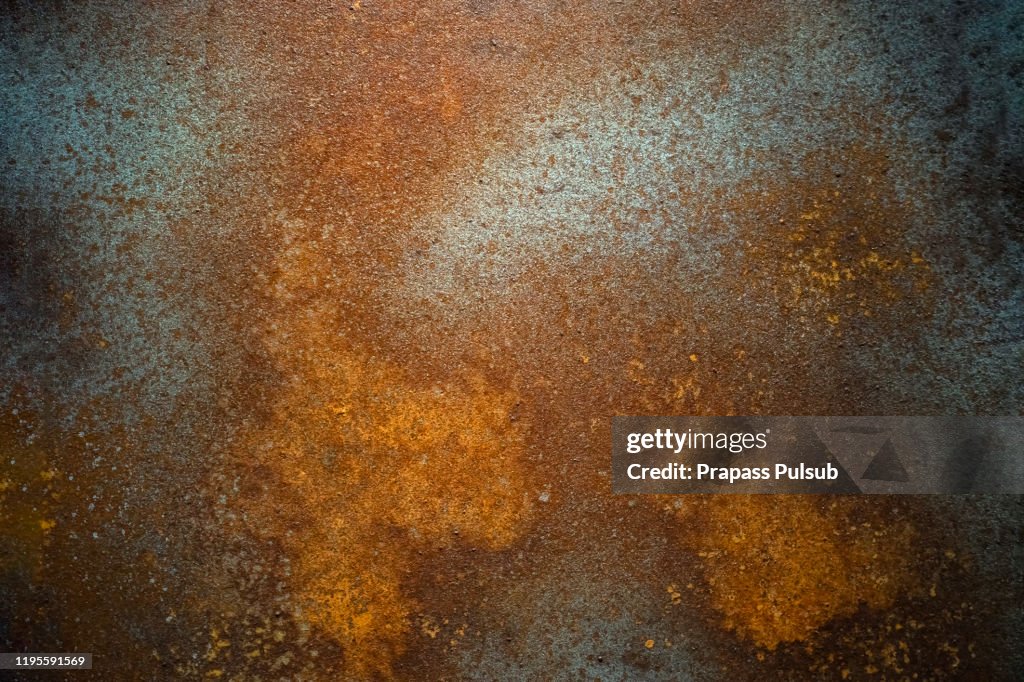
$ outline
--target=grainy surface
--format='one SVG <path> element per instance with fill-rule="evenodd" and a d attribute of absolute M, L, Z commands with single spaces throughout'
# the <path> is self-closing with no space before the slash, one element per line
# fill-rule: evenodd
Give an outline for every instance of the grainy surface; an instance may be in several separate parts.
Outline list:
<path fill-rule="evenodd" d="M 1019 2 L 587 1 L 348 2 L 124 2 L 4 2 L 0 28 L 0 646 L 5 650 L 94 652 L 93 679 L 603 679 L 1020 679 L 1023 610 L 1020 498 L 612 497 L 608 475 L 611 414 L 1021 414 L 1024 407 L 1024 129 L 1024 8 Z"/>

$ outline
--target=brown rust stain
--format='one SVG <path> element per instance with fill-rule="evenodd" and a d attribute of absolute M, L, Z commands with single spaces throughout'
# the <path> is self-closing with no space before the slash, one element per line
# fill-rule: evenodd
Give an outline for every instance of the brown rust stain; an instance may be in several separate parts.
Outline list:
<path fill-rule="evenodd" d="M 933 276 L 926 255 L 911 235 L 916 224 L 928 219 L 928 203 L 922 193 L 900 197 L 890 176 L 890 153 L 881 144 L 864 142 L 836 154 L 811 155 L 804 161 L 800 176 L 781 183 L 761 176 L 726 205 L 741 215 L 751 234 L 749 247 L 745 250 L 737 283 L 741 285 L 750 277 L 767 277 L 767 292 L 774 295 L 784 310 L 809 312 L 815 322 L 836 325 L 852 318 L 886 317 L 886 310 L 896 302 L 909 304 L 924 315 L 932 308 L 929 299 Z"/>
<path fill-rule="evenodd" d="M 613 6 L 585 1 L 540 8 L 504 3 L 438 3 L 428 6 L 367 4 L 336 17 L 315 15 L 299 9 L 270 28 L 279 43 L 265 48 L 279 51 L 288 68 L 280 89 L 289 94 L 278 109 L 259 113 L 276 130 L 284 131 L 279 157 L 271 162 L 275 194 L 284 198 L 283 205 L 313 213 L 324 222 L 337 220 L 362 231 L 368 243 L 395 250 L 412 218 L 446 201 L 442 182 L 447 171 L 471 166 L 497 144 L 509 144 L 508 129 L 534 109 L 556 108 L 564 98 L 577 96 L 582 87 L 611 72 L 622 72 L 621 84 L 646 78 L 640 59 L 657 59 L 660 51 L 671 48 L 699 50 L 710 35 L 730 35 L 742 26 L 748 48 L 751 40 L 764 40 L 784 26 L 785 13 L 775 8 L 743 2 L 716 2 L 715 12 L 692 6 L 666 7 L 659 3 Z"/>
<path fill-rule="evenodd" d="M 11 413 L 5 411 L 0 420 L 0 460 L 4 464 L 0 478 L 0 551 L 0 572 L 6 584 L 35 583 L 43 577 L 45 547 L 58 522 L 55 516 L 55 506 L 60 498 L 60 485 L 63 475 L 50 463 L 50 455 L 41 443 L 33 443 L 32 425 L 35 419 L 25 412 Z M 22 619 L 11 619 L 16 623 Z"/>
<path fill-rule="evenodd" d="M 131 621 L 135 627 L 151 627 L 161 610 L 159 589 L 141 576 L 152 574 L 127 551 L 133 536 L 126 536 L 125 529 L 137 530 L 123 518 L 140 512 L 125 507 L 117 492 L 126 485 L 125 476 L 130 466 L 121 461 L 119 470 L 82 466 L 96 457 L 97 435 L 87 430 L 89 419 L 83 416 L 76 425 L 78 433 L 62 437 L 55 434 L 53 423 L 40 413 L 21 406 L 0 415 L 0 456 L 5 464 L 0 479 L 0 577 L 5 585 L 14 587 L 14 597 L 0 607 L 0 612 L 10 626 L 5 635 L 17 644 L 69 642 L 91 643 L 96 648 L 116 648 L 127 634 L 126 616 L 141 608 L 146 616 Z M 124 654 L 124 664 L 134 670 L 150 664 L 149 652 L 137 648 Z"/>

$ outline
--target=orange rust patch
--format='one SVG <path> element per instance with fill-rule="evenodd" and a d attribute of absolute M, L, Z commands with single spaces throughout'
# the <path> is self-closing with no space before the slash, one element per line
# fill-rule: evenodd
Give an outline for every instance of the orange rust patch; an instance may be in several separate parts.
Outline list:
<path fill-rule="evenodd" d="M 288 377 L 275 400 L 269 419 L 246 438 L 244 505 L 263 535 L 279 540 L 294 561 L 293 579 L 307 621 L 325 630 L 345 648 L 345 664 L 349 674 L 391 676 L 391 661 L 404 650 L 414 602 L 403 594 L 402 579 L 412 566 L 416 548 L 461 542 L 488 549 L 505 548 L 523 532 L 530 513 L 525 475 L 518 462 L 524 447 L 524 428 L 509 416 L 519 399 L 514 391 L 497 390 L 473 375 L 443 383 L 414 382 L 402 368 L 347 342 L 336 333 L 337 309 L 309 298 L 322 262 L 306 248 L 298 245 L 282 254 L 279 271 L 270 286 L 281 306 L 266 328 L 265 343 L 282 376 Z"/>
<path fill-rule="evenodd" d="M 783 643 L 806 640 L 821 626 L 834 618 L 851 615 L 863 604 L 872 609 L 886 609 L 915 578 L 908 558 L 916 532 L 907 520 L 891 518 L 878 505 L 847 498 L 828 500 L 804 496 L 776 496 L 767 506 L 763 497 L 730 495 L 701 498 L 696 505 L 684 506 L 678 517 L 686 523 L 682 542 L 700 556 L 713 605 L 722 614 L 726 627 L 770 650 Z"/>
<path fill-rule="evenodd" d="M 267 468 L 276 485 L 271 498 L 255 497 L 247 502 L 260 520 L 262 532 L 280 539 L 297 563 L 294 579 L 311 622 L 324 628 L 346 647 L 346 664 L 354 674 L 388 674 L 391 657 L 401 652 L 413 604 L 400 593 L 401 573 L 409 567 L 415 546 L 449 544 L 459 539 L 491 550 L 506 546 L 522 532 L 529 512 L 525 499 L 524 478 L 516 461 L 521 454 L 523 434 L 507 417 L 516 397 L 481 385 L 414 388 L 405 382 L 399 369 L 329 341 L 327 335 L 312 336 L 310 364 L 296 368 L 300 378 L 282 394 L 275 417 L 250 440 L 250 448 L 270 439 L 274 445 L 256 456 L 257 466 Z"/>

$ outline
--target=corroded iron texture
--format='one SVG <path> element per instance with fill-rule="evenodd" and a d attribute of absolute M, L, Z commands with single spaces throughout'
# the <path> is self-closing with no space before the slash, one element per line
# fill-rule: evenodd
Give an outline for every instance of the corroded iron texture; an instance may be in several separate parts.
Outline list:
<path fill-rule="evenodd" d="M 4 2 L 0 30 L 0 647 L 5 651 L 92 651 L 94 666 L 67 679 L 139 679 L 1020 679 L 1023 580 L 1019 498 L 616 497 L 610 493 L 610 416 L 618 414 L 1022 414 L 1024 151 L 1022 140 L 1024 8 L 1013 0 L 825 3 L 576 0 L 124 2 Z"/>

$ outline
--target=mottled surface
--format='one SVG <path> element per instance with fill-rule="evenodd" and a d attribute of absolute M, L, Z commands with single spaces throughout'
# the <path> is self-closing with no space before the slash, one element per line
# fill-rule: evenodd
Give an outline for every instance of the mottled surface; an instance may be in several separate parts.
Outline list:
<path fill-rule="evenodd" d="M 94 652 L 95 670 L 53 677 L 127 679 L 1020 679 L 1024 591 L 1019 498 L 612 497 L 608 475 L 611 414 L 1020 414 L 1024 411 L 1024 6 L 1014 0 L 832 3 L 696 1 L 253 2 L 4 2 L 0 35 L 0 649 Z"/>

